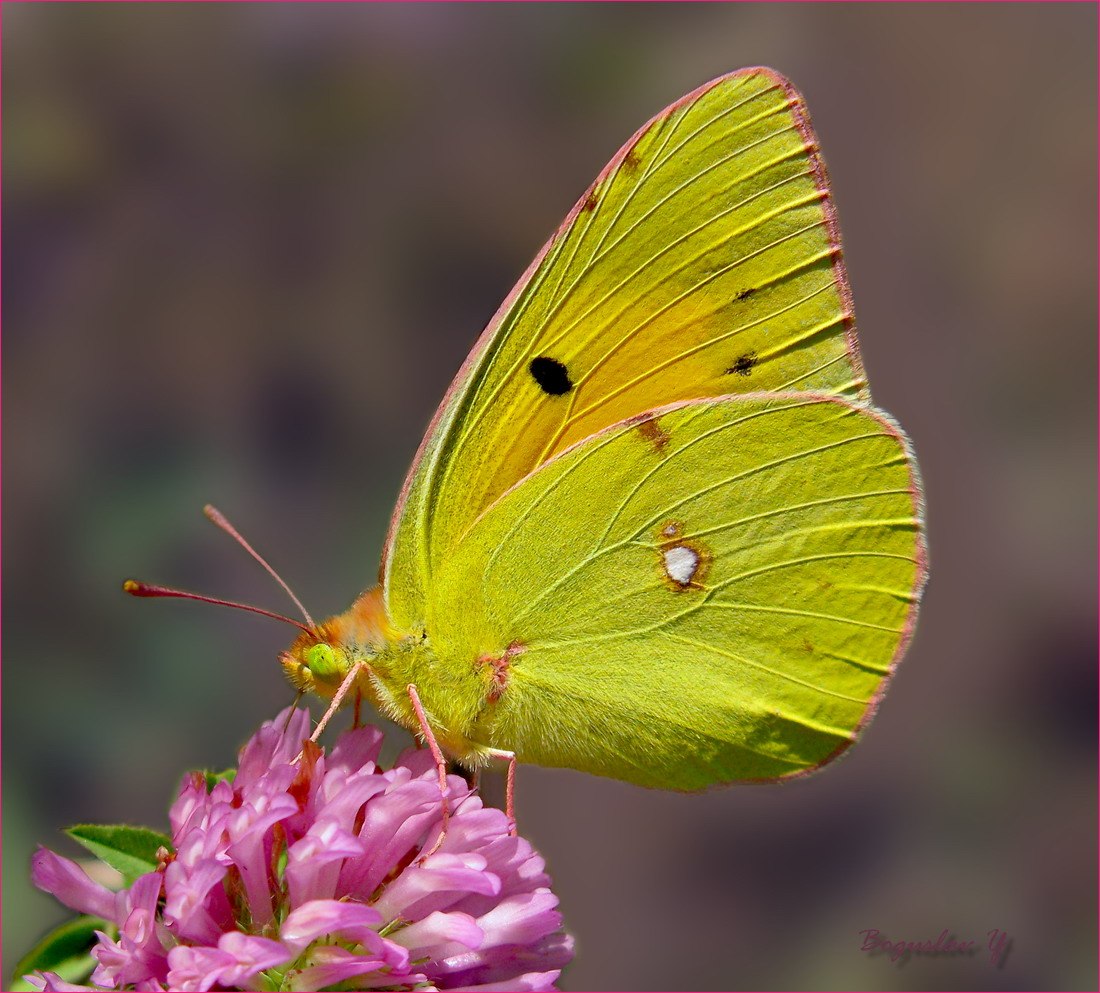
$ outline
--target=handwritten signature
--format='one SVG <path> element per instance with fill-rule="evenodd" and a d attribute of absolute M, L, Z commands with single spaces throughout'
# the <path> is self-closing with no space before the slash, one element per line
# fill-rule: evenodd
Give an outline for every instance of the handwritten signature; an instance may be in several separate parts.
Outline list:
<path fill-rule="evenodd" d="M 944 928 L 936 938 L 914 941 L 888 938 L 877 929 L 868 928 L 858 932 L 864 938 L 859 951 L 885 955 L 891 962 L 903 964 L 913 955 L 930 956 L 973 956 L 979 954 L 983 943 L 990 963 L 995 968 L 1002 967 L 1011 949 L 1013 939 L 1004 929 L 994 928 L 986 933 L 985 943 L 972 939 L 962 939 L 955 937 L 949 929 Z"/>

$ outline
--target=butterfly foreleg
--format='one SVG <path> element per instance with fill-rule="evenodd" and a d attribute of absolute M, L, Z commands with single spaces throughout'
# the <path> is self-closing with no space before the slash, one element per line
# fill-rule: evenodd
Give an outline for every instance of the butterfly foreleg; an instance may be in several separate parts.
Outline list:
<path fill-rule="evenodd" d="M 332 717 L 338 710 L 342 704 L 348 692 L 359 676 L 367 667 L 365 662 L 359 662 L 352 665 L 336 691 L 327 710 L 315 728 L 310 740 L 316 742 Z"/>

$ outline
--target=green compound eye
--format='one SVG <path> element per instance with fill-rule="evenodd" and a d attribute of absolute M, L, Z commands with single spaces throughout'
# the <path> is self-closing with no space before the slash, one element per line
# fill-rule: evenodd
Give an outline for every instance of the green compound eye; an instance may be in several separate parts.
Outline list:
<path fill-rule="evenodd" d="M 337 682 L 342 674 L 342 654 L 338 652 L 330 645 L 326 643 L 320 643 L 313 646 L 306 651 L 304 659 L 306 665 L 315 678 L 324 682 Z"/>

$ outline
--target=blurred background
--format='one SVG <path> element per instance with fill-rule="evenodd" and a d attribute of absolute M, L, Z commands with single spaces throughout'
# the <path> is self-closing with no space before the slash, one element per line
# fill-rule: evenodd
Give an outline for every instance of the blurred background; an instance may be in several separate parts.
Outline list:
<path fill-rule="evenodd" d="M 6 5 L 3 11 L 4 231 L 4 971 L 65 911 L 27 883 L 27 858 L 38 841 L 68 850 L 58 830 L 77 821 L 129 821 L 159 827 L 184 769 L 228 766 L 250 731 L 292 699 L 274 660 L 293 632 L 262 619 L 192 604 L 133 601 L 118 590 L 127 575 L 289 610 L 275 584 L 199 514 L 214 501 L 271 560 L 316 615 L 342 610 L 374 578 L 385 527 L 402 478 L 432 411 L 482 325 L 587 184 L 638 124 L 698 84 L 738 66 L 766 63 L 788 74 L 806 95 L 831 171 L 874 397 L 913 437 L 926 482 L 933 570 L 915 643 L 864 742 L 824 774 L 781 787 L 733 788 L 697 797 L 651 792 L 573 772 L 520 768 L 520 825 L 545 854 L 579 951 L 565 989 L 1059 989 L 1096 987 L 1096 729 L 1097 9 L 1091 5 Z M 863 928 L 908 941 L 934 938 L 945 928 L 982 948 L 974 958 L 915 958 L 903 967 L 859 951 Z M 1014 939 L 1003 968 L 992 968 L 983 944 L 994 927 Z"/>

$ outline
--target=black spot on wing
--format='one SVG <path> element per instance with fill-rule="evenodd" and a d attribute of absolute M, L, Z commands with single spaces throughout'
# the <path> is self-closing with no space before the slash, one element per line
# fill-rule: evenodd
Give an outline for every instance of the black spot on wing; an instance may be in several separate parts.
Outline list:
<path fill-rule="evenodd" d="M 569 376 L 566 366 L 560 362 L 547 356 L 541 356 L 533 359 L 529 366 L 529 371 L 541 389 L 547 394 L 556 396 L 566 394 L 575 386 Z"/>
<path fill-rule="evenodd" d="M 755 352 L 748 352 L 736 358 L 733 365 L 725 370 L 725 374 L 735 374 L 743 376 L 749 376 L 753 367 L 757 364 L 757 357 Z"/>

